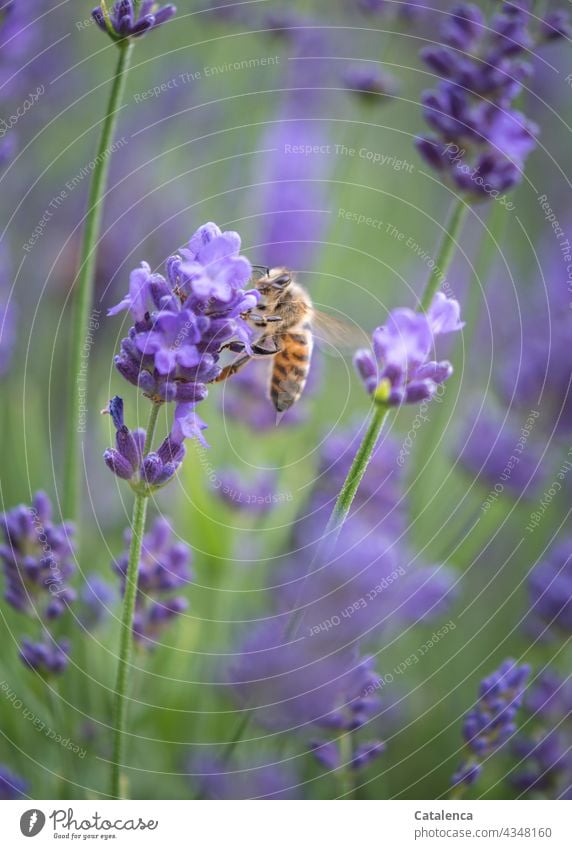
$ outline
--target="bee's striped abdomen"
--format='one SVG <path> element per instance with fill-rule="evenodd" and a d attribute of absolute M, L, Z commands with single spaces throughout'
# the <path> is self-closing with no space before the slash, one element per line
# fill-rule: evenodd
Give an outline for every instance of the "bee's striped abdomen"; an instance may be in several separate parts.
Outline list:
<path fill-rule="evenodd" d="M 310 326 L 305 324 L 301 329 L 280 336 L 281 351 L 274 356 L 270 389 L 270 396 L 275 408 L 279 412 L 285 412 L 299 399 L 304 389 L 309 371 L 313 342 Z"/>

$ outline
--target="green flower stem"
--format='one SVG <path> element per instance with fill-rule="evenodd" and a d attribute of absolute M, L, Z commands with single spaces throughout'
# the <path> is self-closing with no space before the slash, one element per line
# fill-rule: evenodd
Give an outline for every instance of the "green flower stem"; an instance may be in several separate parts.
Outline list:
<path fill-rule="evenodd" d="M 81 394 L 77 385 L 81 378 L 82 385 L 87 385 L 88 359 L 82 356 L 87 326 L 92 305 L 97 247 L 101 229 L 103 202 L 111 158 L 109 148 L 113 140 L 131 58 L 132 45 L 129 39 L 117 43 L 118 59 L 106 113 L 102 128 L 91 181 L 81 254 L 81 262 L 75 284 L 74 314 L 72 328 L 72 345 L 69 395 L 71 399 L 68 415 L 62 504 L 63 514 L 66 519 L 75 519 L 80 507 L 79 487 L 80 431 Z"/>
<path fill-rule="evenodd" d="M 508 220 L 508 214 L 505 208 L 499 203 L 495 202 L 489 214 L 485 230 L 481 239 L 467 297 L 467 304 L 462 316 L 466 325 L 463 335 L 458 337 L 455 344 L 453 356 L 459 355 L 462 343 L 466 350 L 470 350 L 476 332 L 480 311 L 481 299 L 486 293 L 486 286 L 490 278 L 490 272 L 499 251 L 499 246 L 503 238 Z"/>
<path fill-rule="evenodd" d="M 138 574 L 147 509 L 148 493 L 137 493 L 135 497 L 132 520 L 132 532 L 125 586 L 120 636 L 119 655 L 115 692 L 113 729 L 114 733 L 111 782 L 111 796 L 115 798 L 125 798 L 126 794 L 122 776 L 122 765 L 124 761 L 127 712 L 127 695 L 133 646 L 133 637 L 132 630 L 137 590 Z M 154 403 L 151 409 L 145 441 L 144 454 L 148 453 L 151 447 L 159 410 L 162 405 Z"/>
<path fill-rule="evenodd" d="M 437 258 L 422 296 L 419 309 L 425 312 L 429 309 L 452 260 L 460 235 L 465 216 L 469 207 L 462 198 L 455 202 L 445 227 Z"/>
<path fill-rule="evenodd" d="M 489 213 L 486 226 L 479 244 L 467 297 L 467 302 L 462 312 L 465 327 L 462 334 L 458 334 L 451 353 L 451 361 L 457 363 L 463 351 L 470 353 L 472 349 L 482 302 L 493 263 L 498 254 L 500 244 L 503 238 L 508 219 L 508 213 L 502 205 L 495 201 Z M 434 496 L 435 464 L 438 458 L 431 459 L 431 446 L 435 446 L 450 414 L 452 403 L 457 401 L 462 372 L 456 369 L 448 382 L 445 398 L 441 404 L 432 406 L 430 419 L 424 428 L 417 448 L 419 456 L 426 457 L 424 472 L 418 471 L 410 492 L 411 511 L 418 517 L 418 532 L 423 539 L 427 522 L 432 525 L 430 517 L 423 518 L 423 506 Z M 459 504 L 464 500 L 455 492 L 445 505 L 440 495 L 441 514 L 452 516 L 458 513 Z M 450 529 L 443 528 L 439 536 L 438 545 L 439 558 L 444 557 L 451 533 Z"/>
<path fill-rule="evenodd" d="M 340 794 L 343 799 L 350 799 L 354 798 L 355 794 L 354 775 L 352 774 L 353 742 L 353 736 L 351 731 L 344 731 L 338 739 L 340 758 L 340 765 L 337 770 L 337 775 L 339 782 L 340 790 Z"/>
<path fill-rule="evenodd" d="M 350 469 L 339 494 L 326 528 L 325 535 L 331 541 L 335 541 L 349 513 L 352 504 L 370 461 L 389 410 L 385 405 L 376 402 L 366 433 L 353 461 Z"/>

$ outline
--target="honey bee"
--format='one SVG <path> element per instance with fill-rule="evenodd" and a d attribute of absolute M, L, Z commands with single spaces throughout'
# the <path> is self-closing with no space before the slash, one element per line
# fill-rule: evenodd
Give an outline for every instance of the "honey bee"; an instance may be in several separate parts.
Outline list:
<path fill-rule="evenodd" d="M 278 414 L 283 414 L 299 400 L 304 390 L 309 372 L 314 344 L 314 334 L 317 329 L 330 339 L 356 338 L 355 333 L 344 324 L 315 310 L 308 292 L 296 281 L 292 272 L 283 267 L 270 269 L 255 265 L 254 284 L 261 297 L 256 308 L 242 315 L 255 330 L 260 332 L 251 348 L 252 354 L 246 353 L 224 368 L 215 381 L 222 381 L 234 375 L 253 358 L 273 357 L 270 381 L 269 396 Z M 236 352 L 245 351 L 242 343 L 232 343 L 227 347 Z"/>

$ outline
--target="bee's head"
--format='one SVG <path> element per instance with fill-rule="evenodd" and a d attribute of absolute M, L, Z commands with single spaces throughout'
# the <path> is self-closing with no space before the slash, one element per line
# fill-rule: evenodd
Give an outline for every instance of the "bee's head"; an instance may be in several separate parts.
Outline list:
<path fill-rule="evenodd" d="M 286 268 L 282 267 L 272 269 L 261 266 L 253 266 L 253 278 L 256 288 L 263 293 L 269 295 L 278 295 L 288 287 L 292 281 L 292 275 Z"/>

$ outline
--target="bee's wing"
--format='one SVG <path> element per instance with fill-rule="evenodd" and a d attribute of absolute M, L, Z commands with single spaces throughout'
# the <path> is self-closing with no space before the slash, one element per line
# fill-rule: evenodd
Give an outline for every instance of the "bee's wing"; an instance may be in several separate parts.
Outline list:
<path fill-rule="evenodd" d="M 363 347 L 369 347 L 371 343 L 365 331 L 355 323 L 340 319 L 319 311 L 314 311 L 312 319 L 312 326 L 315 340 L 325 342 L 334 348 L 348 351 Z"/>

